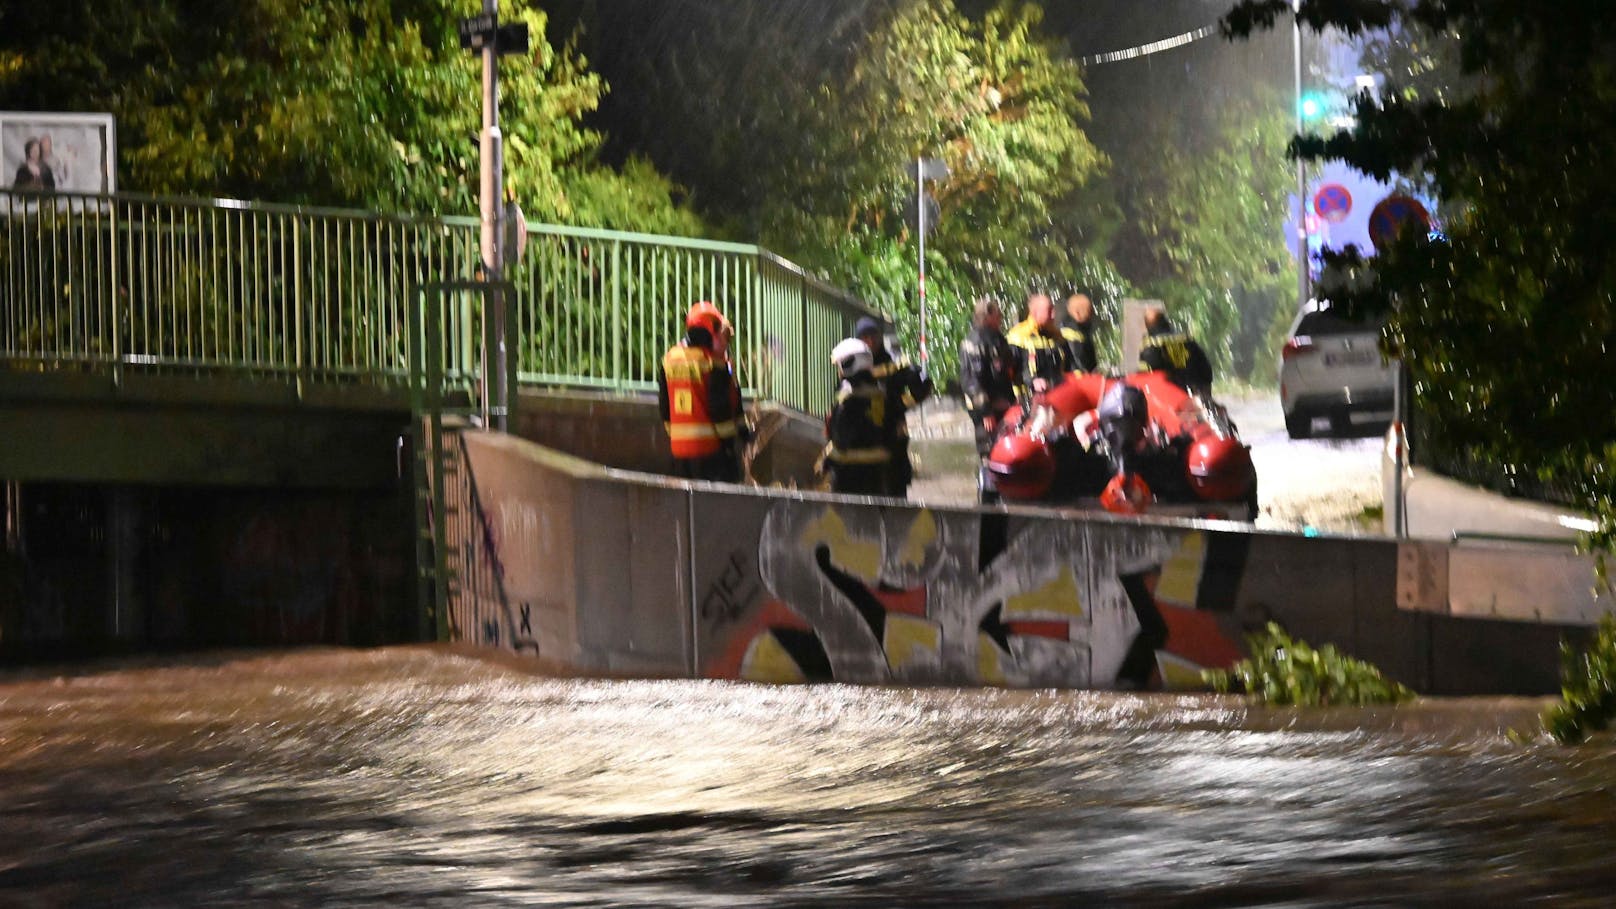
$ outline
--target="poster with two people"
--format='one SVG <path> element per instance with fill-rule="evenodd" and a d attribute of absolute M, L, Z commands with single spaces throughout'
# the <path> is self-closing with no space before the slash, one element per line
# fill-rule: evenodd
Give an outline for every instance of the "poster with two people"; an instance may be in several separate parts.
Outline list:
<path fill-rule="evenodd" d="M 32 208 L 39 194 L 109 194 L 116 191 L 115 168 L 115 124 L 111 114 L 100 114 L 0 111 L 0 192 L 6 193 L 8 202 L 25 204 Z"/>

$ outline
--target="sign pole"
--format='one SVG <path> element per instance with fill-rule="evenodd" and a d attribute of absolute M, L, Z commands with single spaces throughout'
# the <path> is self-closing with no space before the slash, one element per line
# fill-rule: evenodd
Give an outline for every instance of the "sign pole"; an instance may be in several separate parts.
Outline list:
<path fill-rule="evenodd" d="M 1311 296 L 1308 254 L 1307 217 L 1308 200 L 1305 162 L 1298 156 L 1296 167 L 1298 208 L 1296 220 L 1298 281 L 1298 311 Z M 1296 131 L 1299 136 L 1303 130 L 1302 97 L 1302 35 L 1299 14 L 1293 21 L 1294 74 L 1296 98 Z M 1292 0 L 1293 13 L 1299 13 L 1299 0 Z"/>
<path fill-rule="evenodd" d="M 925 263 L 926 211 L 924 185 L 924 158 L 917 158 L 916 166 L 917 186 L 917 216 L 919 245 L 918 264 L 919 352 L 922 369 L 926 370 L 929 366 L 929 354 L 927 340 L 927 317 Z"/>

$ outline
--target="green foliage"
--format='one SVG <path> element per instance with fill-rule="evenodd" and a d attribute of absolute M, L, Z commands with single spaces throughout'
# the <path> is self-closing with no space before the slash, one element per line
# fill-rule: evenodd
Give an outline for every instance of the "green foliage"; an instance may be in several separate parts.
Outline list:
<path fill-rule="evenodd" d="M 1566 641 L 1561 643 L 1561 669 L 1562 701 L 1546 709 L 1542 716 L 1543 729 L 1562 744 L 1577 744 L 1587 739 L 1590 734 L 1605 730 L 1616 716 L 1616 616 L 1608 612 L 1601 620 L 1594 638 L 1585 651 L 1580 652 Z"/>
<path fill-rule="evenodd" d="M 135 0 L 119 4 L 66 0 L 9 11 L 0 36 L 0 108 L 111 110 L 119 120 L 122 187 L 163 194 L 227 196 L 404 211 L 464 213 L 477 209 L 481 60 L 459 47 L 454 23 L 465 10 L 451 0 Z M 582 117 L 597 106 L 605 88 L 577 53 L 545 41 L 545 16 L 530 0 L 506 0 L 500 18 L 527 22 L 532 40 L 529 54 L 501 57 L 501 102 L 506 181 L 533 220 L 557 220 L 632 229 L 695 229 L 697 221 L 676 209 L 672 187 L 640 164 L 618 175 L 597 165 L 600 136 L 582 126 Z"/>
<path fill-rule="evenodd" d="M 975 16 L 963 16 L 951 0 L 881 0 L 779 7 L 747 0 L 705 0 L 646 18 L 603 5 L 587 18 L 612 34 L 615 45 L 601 44 L 621 100 L 632 99 L 633 113 L 616 112 L 629 147 L 643 152 L 691 191 L 698 207 L 733 236 L 782 250 L 892 314 L 911 342 L 918 326 L 914 161 L 921 156 L 944 159 L 952 173 L 929 187 L 942 212 L 926 242 L 930 339 L 935 371 L 947 378 L 975 296 L 995 292 L 1017 307 L 1030 287 L 1087 289 L 1102 308 L 1122 295 L 1122 282 L 1082 234 L 1089 213 L 1079 195 L 1104 162 L 1083 131 L 1085 90 L 1078 68 L 1042 31 L 1039 6 L 1017 2 L 996 3 Z"/>
<path fill-rule="evenodd" d="M 1609 254 L 1609 240 L 1616 232 L 1616 121 L 1607 114 L 1616 104 L 1616 22 L 1605 3 L 1588 1 L 1549 5 L 1512 2 L 1303 0 L 1303 21 L 1357 31 L 1382 26 L 1435 43 L 1411 75 L 1390 71 L 1380 100 L 1358 96 L 1356 128 L 1327 137 L 1300 137 L 1292 148 L 1309 158 L 1339 158 L 1380 179 L 1396 173 L 1420 178 L 1443 202 L 1445 241 L 1407 232 L 1368 263 L 1353 251 L 1330 257 L 1332 272 L 1347 279 L 1325 289 L 1347 307 L 1390 314 L 1387 344 L 1408 365 L 1414 385 L 1424 460 L 1491 464 L 1493 474 L 1531 477 L 1570 490 L 1587 508 L 1606 519 L 1606 532 L 1593 541 L 1608 544 L 1616 497 L 1616 357 L 1616 269 Z M 1233 32 L 1272 21 L 1280 3 L 1246 1 L 1225 20 Z M 1441 68 L 1443 60 L 1455 61 L 1457 72 Z"/>
<path fill-rule="evenodd" d="M 1164 115 L 1119 135 L 1112 156 L 1129 164 L 1106 175 L 1104 187 L 1117 224 L 1104 247 L 1131 284 L 1167 303 L 1176 323 L 1201 338 L 1219 374 L 1255 381 L 1270 381 L 1273 352 L 1293 312 L 1295 270 L 1281 230 L 1295 173 L 1284 157 L 1289 120 L 1284 103 L 1266 92 L 1254 91 L 1250 98 L 1220 105 L 1204 122 Z"/>
<path fill-rule="evenodd" d="M 1247 635 L 1251 658 L 1239 661 L 1230 671 L 1212 670 L 1202 674 L 1206 682 L 1219 692 L 1241 691 L 1272 705 L 1321 706 L 1359 706 L 1402 702 L 1415 698 L 1414 693 L 1403 685 L 1385 678 L 1378 669 L 1364 662 L 1343 655 L 1330 644 L 1318 649 L 1291 638 L 1275 623 L 1270 622 L 1263 631 Z"/>
<path fill-rule="evenodd" d="M 960 16 L 947 0 L 911 0 L 869 35 L 831 91 L 817 86 L 803 97 L 799 113 L 811 142 L 783 143 L 775 149 L 773 191 L 761 197 L 763 243 L 796 249 L 808 261 L 849 282 L 907 327 L 918 322 L 918 296 L 913 292 L 917 244 L 905 211 L 912 213 L 916 188 L 912 162 L 920 155 L 939 157 L 949 165 L 950 176 L 931 185 L 942 215 L 927 241 L 931 347 L 941 377 L 953 374 L 953 342 L 965 334 L 974 297 L 994 292 L 1015 306 L 1031 286 L 1055 290 L 1081 284 L 1102 300 L 1121 283 L 1081 252 L 1072 199 L 1103 162 L 1078 125 L 1086 115 L 1078 69 L 1039 38 L 1037 6 L 1003 3 L 976 21 Z M 865 275 L 843 270 L 860 261 L 875 266 Z"/>

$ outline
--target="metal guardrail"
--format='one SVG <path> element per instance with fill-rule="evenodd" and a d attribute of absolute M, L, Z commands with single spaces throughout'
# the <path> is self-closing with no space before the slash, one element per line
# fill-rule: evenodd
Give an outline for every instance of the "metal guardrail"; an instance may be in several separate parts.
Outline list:
<path fill-rule="evenodd" d="M 471 277 L 477 261 L 477 219 L 390 216 L 365 212 L 219 200 L 174 199 L 134 195 L 43 195 L 0 191 L 0 359 L 22 368 L 217 373 L 306 382 L 406 385 L 410 379 L 408 331 L 421 286 Z M 661 352 L 682 332 L 682 314 L 695 299 L 713 299 L 738 328 L 733 349 L 741 379 L 753 392 L 816 414 L 828 409 L 836 382 L 827 352 L 863 315 L 877 315 L 861 302 L 758 246 L 580 228 L 530 226 L 526 259 L 512 270 L 518 380 L 526 383 L 582 386 L 625 392 L 652 389 Z M 468 388 L 478 374 L 481 299 L 464 294 L 442 296 L 440 325 L 444 383 Z"/>

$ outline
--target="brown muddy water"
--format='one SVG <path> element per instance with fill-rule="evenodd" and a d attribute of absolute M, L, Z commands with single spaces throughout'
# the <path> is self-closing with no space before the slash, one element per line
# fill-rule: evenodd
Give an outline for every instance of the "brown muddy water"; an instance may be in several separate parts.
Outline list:
<path fill-rule="evenodd" d="M 0 906 L 1068 906 L 1610 905 L 1616 890 L 1616 745 L 1575 748 L 1510 742 L 1507 728 L 1534 728 L 1538 700 L 1435 701 L 1398 709 L 1304 712 L 1257 709 L 1231 698 L 1184 696 L 557 679 L 438 648 L 217 654 L 0 674 Z"/>

